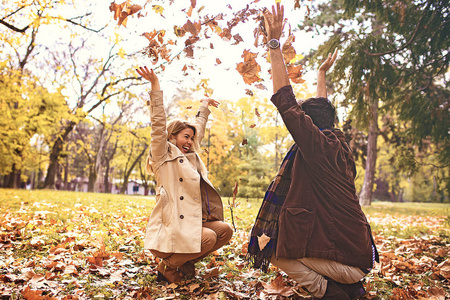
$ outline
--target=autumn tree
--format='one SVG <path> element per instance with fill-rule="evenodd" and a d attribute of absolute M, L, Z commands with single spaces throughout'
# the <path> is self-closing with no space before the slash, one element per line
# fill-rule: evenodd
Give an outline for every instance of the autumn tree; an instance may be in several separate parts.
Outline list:
<path fill-rule="evenodd" d="M 0 118 L 1 125 L 0 154 L 1 159 L 0 174 L 4 175 L 4 187 L 18 188 L 21 182 L 26 181 L 29 176 L 33 175 L 35 181 L 42 159 L 38 153 L 37 147 L 32 146 L 37 143 L 44 143 L 46 138 L 56 134 L 56 129 L 63 121 L 69 110 L 60 92 L 52 93 L 40 85 L 35 78 L 20 71 L 8 68 L 3 62 L 0 70 L 1 94 L 0 103 L 1 107 Z"/>
<path fill-rule="evenodd" d="M 341 57 L 336 63 L 331 78 L 337 89 L 343 91 L 345 96 L 343 103 L 351 108 L 350 116 L 357 121 L 359 127 L 364 128 L 368 131 L 368 139 L 365 178 L 360 197 L 361 205 L 370 205 L 372 200 L 373 186 L 376 168 L 377 138 L 379 131 L 379 115 L 398 107 L 399 122 L 410 122 L 407 132 L 417 145 L 421 145 L 424 139 L 430 138 L 432 142 L 442 147 L 440 168 L 448 167 L 449 147 L 447 130 L 449 123 L 447 111 L 449 91 L 442 82 L 449 65 L 449 58 L 445 51 L 449 46 L 449 24 L 445 21 L 448 8 L 445 1 L 377 1 L 365 2 L 349 0 L 322 3 L 317 13 L 308 23 L 301 27 L 306 30 L 320 30 L 326 34 L 330 34 L 330 38 L 318 49 L 316 60 L 339 46 Z"/>

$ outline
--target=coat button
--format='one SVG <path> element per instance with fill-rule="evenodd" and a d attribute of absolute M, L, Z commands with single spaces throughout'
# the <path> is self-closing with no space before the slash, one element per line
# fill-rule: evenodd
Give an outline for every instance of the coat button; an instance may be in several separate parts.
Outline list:
<path fill-rule="evenodd" d="M 183 178 L 179 178 L 179 181 L 182 182 L 183 180 Z"/>
<path fill-rule="evenodd" d="M 183 159 L 180 159 L 179 162 L 182 163 L 183 163 Z"/>
<path fill-rule="evenodd" d="M 185 198 L 182 196 L 181 195 L 180 200 L 183 200 Z"/>
<path fill-rule="evenodd" d="M 180 215 L 180 219 L 184 219 L 184 215 Z"/>

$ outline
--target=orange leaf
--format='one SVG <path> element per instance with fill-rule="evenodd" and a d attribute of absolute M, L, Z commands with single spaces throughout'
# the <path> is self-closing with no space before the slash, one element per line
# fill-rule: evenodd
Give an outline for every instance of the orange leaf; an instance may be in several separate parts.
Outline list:
<path fill-rule="evenodd" d="M 291 65 L 291 64 L 287 66 L 287 68 L 288 76 L 291 81 L 295 83 L 302 83 L 306 81 L 302 79 L 302 66 L 300 65 Z"/>
<path fill-rule="evenodd" d="M 244 58 L 244 62 L 239 63 L 236 68 L 238 72 L 242 75 L 245 83 L 247 84 L 251 84 L 255 82 L 257 82 L 261 80 L 259 77 L 258 73 L 259 73 L 261 69 L 260 65 L 256 62 L 255 58 L 258 55 L 247 50 L 244 50 L 244 52 L 242 56 Z"/>
<path fill-rule="evenodd" d="M 236 181 L 234 186 L 233 193 L 233 204 L 235 200 L 238 192 L 238 182 Z M 246 139 L 243 140 L 246 141 Z"/>
<path fill-rule="evenodd" d="M 256 124 L 252 124 L 251 126 L 250 124 L 250 128 L 252 128 L 256 127 Z"/>
<path fill-rule="evenodd" d="M 188 11 L 187 14 L 190 18 L 192 15 L 193 8 L 194 7 L 190 6 Z"/>
<path fill-rule="evenodd" d="M 216 58 L 216 62 L 217 64 L 221 64 L 222 63 L 220 59 L 218 58 Z"/>
<path fill-rule="evenodd" d="M 184 26 L 183 24 L 183 28 L 186 32 L 190 32 L 192 35 L 197 36 L 201 29 L 201 23 L 199 22 L 192 23 L 189 19 Z"/>
<path fill-rule="evenodd" d="M 131 4 L 133 5 L 129 5 L 127 9 L 128 15 L 131 15 L 137 12 L 143 8 L 141 6 L 136 4 Z"/>
<path fill-rule="evenodd" d="M 295 40 L 295 36 L 293 35 L 289 35 L 288 39 L 287 39 L 282 48 L 283 58 L 284 56 L 284 61 L 288 63 L 289 62 L 294 58 L 296 57 L 296 52 L 292 45 L 292 44 Z"/>
<path fill-rule="evenodd" d="M 174 26 L 174 32 L 177 37 L 182 37 L 186 34 L 186 30 L 183 28 L 177 27 L 179 26 Z"/>

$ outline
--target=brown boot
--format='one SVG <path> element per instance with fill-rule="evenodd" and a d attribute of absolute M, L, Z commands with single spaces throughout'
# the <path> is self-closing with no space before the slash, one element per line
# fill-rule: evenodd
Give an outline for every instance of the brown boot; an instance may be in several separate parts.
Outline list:
<path fill-rule="evenodd" d="M 184 276 L 188 278 L 195 277 L 196 273 L 195 268 L 195 263 L 192 261 L 188 261 L 178 268 L 182 273 Z"/>
<path fill-rule="evenodd" d="M 327 288 L 325 294 L 320 298 L 316 298 L 314 299 L 333 300 L 350 300 L 350 299 L 346 292 L 339 287 L 335 282 L 331 280 L 327 280 Z"/>
<path fill-rule="evenodd" d="M 158 275 L 156 281 L 158 282 L 165 281 L 169 283 L 173 283 L 180 282 L 183 278 L 178 271 L 177 268 L 168 265 L 168 263 L 162 260 L 161 260 L 157 267 Z"/>

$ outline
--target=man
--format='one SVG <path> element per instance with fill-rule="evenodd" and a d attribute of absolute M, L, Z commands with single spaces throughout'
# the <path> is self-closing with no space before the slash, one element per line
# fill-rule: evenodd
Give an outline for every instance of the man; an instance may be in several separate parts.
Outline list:
<path fill-rule="evenodd" d="M 276 8 L 272 6 L 272 13 L 266 10 L 264 17 L 271 62 L 274 94 L 271 100 L 277 108 L 295 142 L 284 159 L 276 177 L 268 189 L 252 230 L 248 251 L 250 260 L 256 268 L 267 270 L 269 262 L 281 269 L 310 292 L 314 297 L 322 299 L 355 299 L 365 295 L 365 290 L 360 280 L 369 272 L 378 256 L 374 243 L 370 227 L 357 199 L 354 181 L 356 174 L 355 164 L 350 148 L 345 141 L 342 132 L 334 127 L 336 116 L 335 108 L 326 97 L 325 75 L 336 59 L 337 52 L 329 56 L 319 69 L 317 88 L 317 97 L 298 103 L 295 99 L 286 70 L 279 42 L 283 29 L 284 7 L 278 2 Z"/>

